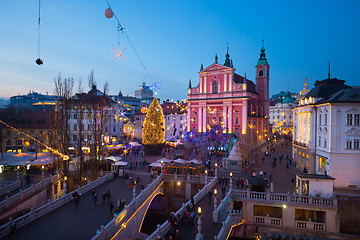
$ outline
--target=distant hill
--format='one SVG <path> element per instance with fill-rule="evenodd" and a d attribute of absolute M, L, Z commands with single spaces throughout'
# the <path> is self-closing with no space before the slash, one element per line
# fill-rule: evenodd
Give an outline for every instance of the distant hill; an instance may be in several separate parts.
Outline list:
<path fill-rule="evenodd" d="M 7 107 L 5 106 L 9 104 L 9 98 L 0 98 L 0 108 L 2 108 Z"/>

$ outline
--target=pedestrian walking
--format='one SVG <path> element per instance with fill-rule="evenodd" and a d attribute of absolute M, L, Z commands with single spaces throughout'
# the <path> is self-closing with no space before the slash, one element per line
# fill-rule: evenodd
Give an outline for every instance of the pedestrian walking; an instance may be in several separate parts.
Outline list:
<path fill-rule="evenodd" d="M 93 209 L 97 204 L 97 195 L 98 194 L 94 193 L 92 198 L 93 204 Z"/>
<path fill-rule="evenodd" d="M 106 195 L 107 204 L 109 204 L 112 199 L 112 197 L 110 191 L 108 190 L 106 194 Z"/>
<path fill-rule="evenodd" d="M 113 215 L 113 213 L 114 205 L 112 199 L 109 204 L 109 206 L 110 214 Z"/>
<path fill-rule="evenodd" d="M 224 184 L 222 187 L 222 198 L 226 197 L 225 196 L 226 189 Z"/>
<path fill-rule="evenodd" d="M 78 192 L 77 191 L 73 193 L 73 197 L 76 209 L 77 209 L 80 201 L 80 196 Z"/>
<path fill-rule="evenodd" d="M 104 191 L 102 194 L 103 206 L 105 204 L 106 200 L 106 194 Z"/>

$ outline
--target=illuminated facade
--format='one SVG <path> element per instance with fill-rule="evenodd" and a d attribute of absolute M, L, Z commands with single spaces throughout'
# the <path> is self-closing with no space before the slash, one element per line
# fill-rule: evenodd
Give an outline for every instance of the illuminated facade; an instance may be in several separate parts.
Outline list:
<path fill-rule="evenodd" d="M 256 66 L 256 85 L 244 76 L 237 75 L 227 52 L 225 62 L 223 65 L 217 63 L 217 55 L 214 63 L 203 70 L 202 64 L 199 74 L 199 83 L 196 87 L 192 87 L 190 80 L 188 91 L 188 117 L 187 121 L 188 131 L 203 133 L 210 130 L 215 127 L 219 128 L 224 133 L 236 133 L 239 137 L 251 134 L 260 140 L 265 137 L 267 126 L 267 121 L 266 117 L 269 111 L 269 65 L 265 57 L 265 50 L 262 46 L 260 57 Z"/>
<path fill-rule="evenodd" d="M 294 118 L 293 149 L 293 156 L 299 168 L 311 174 L 325 174 L 329 175 L 335 179 L 334 183 L 336 187 L 360 186 L 360 125 L 360 89 L 357 87 L 350 87 L 344 84 L 345 81 L 330 77 L 322 81 L 317 81 L 314 88 L 310 90 L 300 102 L 299 106 L 294 108 L 293 112 Z"/>

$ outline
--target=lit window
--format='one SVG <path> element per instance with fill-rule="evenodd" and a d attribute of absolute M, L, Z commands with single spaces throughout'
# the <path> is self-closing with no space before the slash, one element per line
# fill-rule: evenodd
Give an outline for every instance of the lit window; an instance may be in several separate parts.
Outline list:
<path fill-rule="evenodd" d="M 213 84 L 213 93 L 218 93 L 218 85 L 217 81 L 214 81 Z"/>
<path fill-rule="evenodd" d="M 360 139 L 354 139 L 354 149 L 360 149 Z"/>
<path fill-rule="evenodd" d="M 354 114 L 354 125 L 359 126 L 360 124 L 360 114 Z"/>
<path fill-rule="evenodd" d="M 352 125 L 352 120 L 353 114 L 347 114 L 347 125 Z"/>
<path fill-rule="evenodd" d="M 351 140 L 347 140 L 346 149 L 352 149 L 352 141 Z"/>

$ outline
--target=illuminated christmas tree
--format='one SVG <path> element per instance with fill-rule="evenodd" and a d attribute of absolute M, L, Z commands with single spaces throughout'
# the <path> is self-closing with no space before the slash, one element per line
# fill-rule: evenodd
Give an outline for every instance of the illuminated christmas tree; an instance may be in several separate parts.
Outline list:
<path fill-rule="evenodd" d="M 144 146 L 146 154 L 153 155 L 159 155 L 164 147 L 165 139 L 165 122 L 163 112 L 161 107 L 156 97 L 153 101 L 148 109 L 143 125 L 142 134 L 142 142 Z"/>

